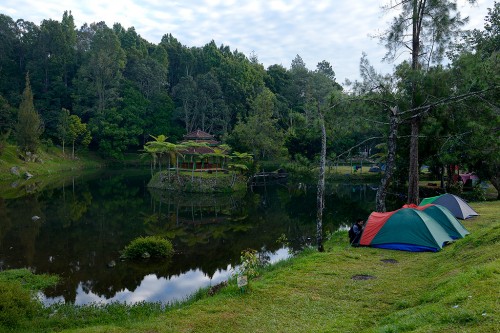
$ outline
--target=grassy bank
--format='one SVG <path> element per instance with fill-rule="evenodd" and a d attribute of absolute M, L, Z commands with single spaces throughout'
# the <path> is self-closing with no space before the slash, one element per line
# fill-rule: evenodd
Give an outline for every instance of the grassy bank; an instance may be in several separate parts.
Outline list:
<path fill-rule="evenodd" d="M 200 292 L 188 303 L 163 310 L 159 306 L 144 304 L 138 307 L 112 306 L 102 309 L 94 307 L 51 309 L 25 322 L 14 332 L 146 332 L 150 333 L 171 332 L 482 332 L 498 332 L 500 311 L 499 293 L 500 287 L 500 202 L 492 201 L 472 205 L 481 216 L 463 222 L 472 234 L 447 246 L 439 253 L 414 253 L 368 248 L 352 248 L 348 245 L 346 232 L 335 233 L 326 244 L 326 253 L 309 250 L 296 257 L 268 268 L 256 279 L 251 281 L 249 290 L 243 294 L 233 282 L 214 296 L 208 296 L 206 292 Z"/>
<path fill-rule="evenodd" d="M 66 149 L 66 154 L 62 154 L 62 149 L 53 146 L 46 148 L 41 148 L 37 153 L 41 161 L 37 162 L 29 162 L 23 161 L 20 157 L 16 146 L 11 145 L 7 145 L 0 155 L 0 181 L 15 181 L 24 178 L 24 174 L 28 172 L 34 176 L 42 176 L 56 174 L 63 171 L 80 170 L 85 169 L 98 168 L 103 166 L 106 163 L 96 155 L 89 152 L 78 152 L 75 159 L 70 158 L 71 152 Z M 10 169 L 17 166 L 19 172 L 19 176 L 12 173 Z"/>
<path fill-rule="evenodd" d="M 42 190 L 47 186 L 57 186 L 71 180 L 75 175 L 75 170 L 78 170 L 78 175 L 104 166 L 106 162 L 94 154 L 89 152 L 79 152 L 74 159 L 70 157 L 70 153 L 63 154 L 61 149 L 57 147 L 52 147 L 40 149 L 38 153 L 39 161 L 35 162 L 28 162 L 21 159 L 15 145 L 7 145 L 0 155 L 0 197 L 5 199 L 14 198 Z M 26 173 L 32 174 L 31 178 L 27 179 Z M 17 175 L 12 172 L 13 168 L 17 169 Z"/>

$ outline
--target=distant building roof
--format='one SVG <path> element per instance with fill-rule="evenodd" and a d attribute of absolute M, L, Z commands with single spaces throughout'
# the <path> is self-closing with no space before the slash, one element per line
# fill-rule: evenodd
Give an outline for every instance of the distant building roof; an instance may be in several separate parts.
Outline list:
<path fill-rule="evenodd" d="M 203 140 L 204 141 L 208 140 L 217 142 L 214 137 L 214 136 L 210 134 L 205 132 L 198 129 L 199 130 L 194 131 L 183 136 L 184 140 L 188 140 L 199 141 Z"/>
<path fill-rule="evenodd" d="M 182 144 L 190 141 L 202 143 L 206 143 L 208 146 L 213 147 L 217 146 L 221 143 L 219 141 L 215 140 L 214 136 L 198 129 L 199 130 L 194 131 L 183 136 Z M 213 153 L 213 149 L 206 147 L 198 147 L 193 149 L 189 149 L 184 152 L 190 154 L 197 153 L 203 153 L 201 154 Z"/>

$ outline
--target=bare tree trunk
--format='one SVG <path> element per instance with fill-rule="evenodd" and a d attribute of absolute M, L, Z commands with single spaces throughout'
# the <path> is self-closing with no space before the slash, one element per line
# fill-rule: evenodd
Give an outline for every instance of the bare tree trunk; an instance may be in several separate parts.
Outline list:
<path fill-rule="evenodd" d="M 409 155 L 410 162 L 409 167 L 408 190 L 408 197 L 407 202 L 410 204 L 419 204 L 419 164 L 418 160 L 419 140 L 419 117 L 414 117 L 411 121 L 411 128 L 410 151 L 410 157 Z"/>
<path fill-rule="evenodd" d="M 398 107 L 390 108 L 390 129 L 388 141 L 388 154 L 386 164 L 385 172 L 380 185 L 377 191 L 376 198 L 376 212 L 386 212 L 386 208 L 385 201 L 388 188 L 394 171 L 397 142 L 397 132 L 399 123 L 398 114 L 398 109 Z"/>
<path fill-rule="evenodd" d="M 411 133 L 409 163 L 408 194 L 407 202 L 410 204 L 419 204 L 419 189 L 418 185 L 419 179 L 418 159 L 419 141 L 418 143 L 420 116 L 415 114 L 411 120 Z M 412 71 L 415 73 L 419 70 L 420 66 L 419 62 L 420 50 L 420 35 L 422 27 L 423 11 L 425 8 L 426 4 L 425 0 L 422 2 L 414 0 L 413 3 L 412 31 Z M 412 108 L 417 107 L 416 95 L 417 93 L 417 86 L 414 78 L 413 77 L 411 90 L 412 98 Z"/>
<path fill-rule="evenodd" d="M 319 252 L 324 252 L 323 241 L 323 233 L 322 220 L 324 205 L 325 174 L 326 147 L 326 131 L 324 123 L 324 119 L 318 103 L 318 111 L 320 120 L 321 128 L 321 147 L 320 164 L 318 185 L 317 192 L 317 228 L 316 232 L 317 236 L 317 247 Z"/>

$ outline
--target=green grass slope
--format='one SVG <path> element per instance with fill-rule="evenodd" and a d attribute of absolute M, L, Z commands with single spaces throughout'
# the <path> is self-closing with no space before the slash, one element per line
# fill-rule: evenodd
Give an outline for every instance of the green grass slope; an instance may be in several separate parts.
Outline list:
<path fill-rule="evenodd" d="M 40 149 L 37 154 L 41 160 L 40 162 L 27 162 L 20 159 L 16 146 L 11 145 L 7 145 L 0 154 L 0 198 L 13 198 L 43 189 L 48 184 L 54 185 L 58 181 L 64 181 L 64 179 L 75 175 L 75 170 L 78 170 L 78 174 L 82 174 L 82 170 L 90 170 L 99 168 L 105 165 L 104 161 L 95 155 L 88 152 L 79 152 L 76 159 L 70 158 L 70 153 L 67 149 L 65 156 L 60 148 L 54 147 Z M 15 175 L 10 170 L 15 166 L 19 171 L 19 176 Z M 25 176 L 26 171 L 34 176 L 27 180 Z"/>
<path fill-rule="evenodd" d="M 36 176 L 45 175 L 49 175 L 64 171 L 76 170 L 80 169 L 101 167 L 105 162 L 89 152 L 78 152 L 75 159 L 70 158 L 71 154 L 70 149 L 66 149 L 66 153 L 64 156 L 61 149 L 57 147 L 42 148 L 36 153 L 43 162 L 26 162 L 19 158 L 19 154 L 15 145 L 7 145 L 0 154 L 0 180 L 15 180 L 20 178 L 10 173 L 10 169 L 16 165 L 19 169 L 22 176 L 26 171 Z"/>
<path fill-rule="evenodd" d="M 165 314 L 143 321 L 135 322 L 131 320 L 64 332 L 146 332 L 150 333 L 171 332 L 424 332 L 499 332 L 500 300 L 500 226 L 500 205 L 497 201 L 477 204 L 473 206 L 482 216 L 463 222 L 472 234 L 447 246 L 439 253 L 415 253 L 367 248 L 352 248 L 348 246 L 346 232 L 337 233 L 328 241 L 325 254 L 310 250 L 295 258 L 272 267 L 250 283 L 250 291 L 242 293 L 232 284 L 213 297 L 207 296 L 186 306 L 169 310 Z"/>

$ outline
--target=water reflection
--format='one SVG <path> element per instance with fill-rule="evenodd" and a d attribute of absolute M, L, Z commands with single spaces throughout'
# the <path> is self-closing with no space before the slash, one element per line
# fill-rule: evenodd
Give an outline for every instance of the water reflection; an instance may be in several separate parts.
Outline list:
<path fill-rule="evenodd" d="M 223 281 L 227 281 L 238 268 L 233 269 L 229 264 L 225 269 L 218 270 L 210 277 L 200 269 L 193 269 L 179 275 L 174 275 L 167 278 L 158 276 L 155 274 L 146 275 L 135 290 L 124 289 L 117 292 L 111 297 L 105 297 L 85 288 L 83 283 L 79 284 L 76 291 L 75 305 L 93 304 L 108 304 L 114 302 L 118 302 L 130 304 L 143 301 L 150 302 L 160 302 L 164 304 L 186 299 L 190 295 L 194 293 L 201 288 L 213 286 Z M 271 264 L 289 257 L 289 249 L 282 248 L 272 253 L 266 252 L 260 254 L 268 258 L 268 263 Z M 49 297 L 40 292 L 39 297 L 45 305 L 64 302 L 63 296 L 53 297 Z"/>
<path fill-rule="evenodd" d="M 81 304 L 118 301 L 122 302 L 149 301 L 169 302 L 185 298 L 197 289 L 226 280 L 232 268 L 238 264 L 241 251 L 248 248 L 258 249 L 272 260 L 283 256 L 283 252 L 296 251 L 315 238 L 316 199 L 315 186 L 302 184 L 252 189 L 246 193 L 227 195 L 197 195 L 151 191 L 145 186 L 150 177 L 148 171 L 138 172 L 112 170 L 89 177 L 85 177 L 16 199 L 0 199 L 0 269 L 30 267 L 34 272 L 58 274 L 63 279 L 57 287 L 45 291 L 41 297 L 48 303 L 61 301 Z M 367 185 L 329 184 L 326 191 L 326 206 L 324 214 L 324 229 L 333 231 L 356 218 L 371 213 L 376 192 Z M 172 239 L 176 252 L 170 262 L 141 262 L 119 261 L 120 251 L 134 238 L 148 235 L 160 235 Z M 289 241 L 289 249 L 284 250 L 276 241 L 284 233 Z M 109 265 L 112 261 L 116 262 L 116 266 Z M 36 215 L 41 219 L 31 220 Z"/>

